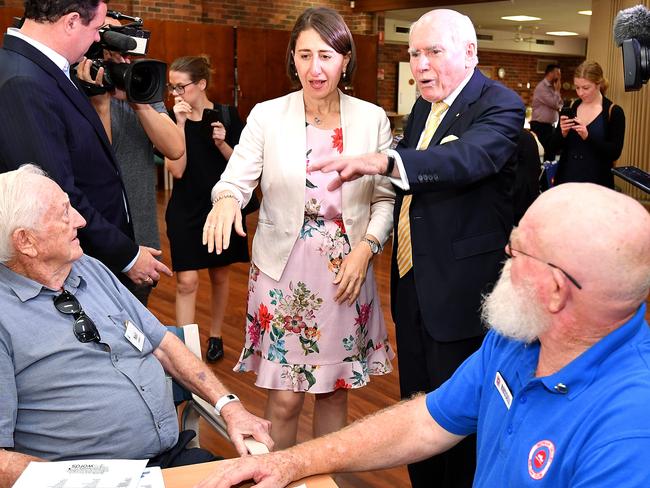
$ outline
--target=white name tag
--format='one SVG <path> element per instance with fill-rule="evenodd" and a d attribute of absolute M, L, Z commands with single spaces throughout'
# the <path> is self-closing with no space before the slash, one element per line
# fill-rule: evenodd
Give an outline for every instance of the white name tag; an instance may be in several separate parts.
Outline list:
<path fill-rule="evenodd" d="M 131 344 L 137 349 L 141 352 L 143 351 L 144 339 L 144 335 L 130 320 L 126 320 L 124 323 L 126 327 L 126 330 L 124 335 Z"/>
<path fill-rule="evenodd" d="M 497 370 L 494 382 L 495 385 L 507 408 L 510 409 L 513 400 L 513 396 L 508 386 L 498 370 Z"/>

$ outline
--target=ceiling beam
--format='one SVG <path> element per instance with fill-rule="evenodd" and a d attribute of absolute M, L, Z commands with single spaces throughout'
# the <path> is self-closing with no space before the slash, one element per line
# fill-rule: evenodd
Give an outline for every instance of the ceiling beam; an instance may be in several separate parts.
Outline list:
<path fill-rule="evenodd" d="M 381 12 L 391 10 L 432 7 L 432 9 L 437 7 L 473 3 L 484 3 L 495 0 L 354 0 L 354 12 Z"/>

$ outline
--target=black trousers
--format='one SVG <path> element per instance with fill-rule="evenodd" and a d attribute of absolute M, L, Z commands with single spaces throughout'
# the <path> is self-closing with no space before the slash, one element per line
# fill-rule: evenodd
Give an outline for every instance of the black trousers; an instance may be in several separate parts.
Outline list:
<path fill-rule="evenodd" d="M 551 139 L 554 129 L 553 125 L 549 123 L 545 123 L 537 121 L 531 121 L 530 124 L 531 131 L 533 131 L 537 137 L 539 141 L 544 148 L 544 161 L 550 161 L 554 160 L 555 156 L 555 152 L 551 149 Z"/>
<path fill-rule="evenodd" d="M 401 398 L 408 398 L 418 392 L 428 392 L 437 388 L 449 378 L 465 359 L 480 347 L 483 337 L 474 337 L 469 339 L 451 342 L 442 342 L 434 340 L 425 329 L 421 316 L 412 273 L 410 272 L 399 280 L 396 298 L 395 316 Z M 471 435 L 446 452 L 425 460 L 408 465 L 409 476 L 413 488 L 472 488 L 476 462 L 476 435 Z"/>

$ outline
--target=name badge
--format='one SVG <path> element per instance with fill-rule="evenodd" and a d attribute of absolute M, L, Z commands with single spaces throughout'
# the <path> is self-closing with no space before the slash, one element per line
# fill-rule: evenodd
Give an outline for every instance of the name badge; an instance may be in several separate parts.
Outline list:
<path fill-rule="evenodd" d="M 503 378 L 499 371 L 497 371 L 494 382 L 495 385 L 507 408 L 510 409 L 513 400 L 513 396 L 507 384 Z"/>
<path fill-rule="evenodd" d="M 137 349 L 141 352 L 143 351 L 144 339 L 144 335 L 130 320 L 126 320 L 124 323 L 126 327 L 126 330 L 124 335 L 129 342 Z"/>

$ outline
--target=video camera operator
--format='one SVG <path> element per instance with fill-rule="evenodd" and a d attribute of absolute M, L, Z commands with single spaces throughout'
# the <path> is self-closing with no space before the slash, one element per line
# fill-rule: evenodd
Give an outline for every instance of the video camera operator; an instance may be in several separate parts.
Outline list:
<path fill-rule="evenodd" d="M 130 203 L 136 242 L 156 249 L 160 248 L 159 231 L 157 221 L 155 188 L 156 182 L 156 174 L 153 150 L 154 146 L 167 158 L 179 159 L 184 154 L 184 138 L 181 131 L 167 114 L 167 110 L 162 102 L 148 103 L 129 102 L 125 91 L 116 86 L 111 90 L 99 90 L 97 94 L 90 96 L 90 101 L 97 112 L 110 140 L 123 177 L 126 193 Z M 105 67 L 100 67 L 94 80 L 92 74 L 93 60 L 85 58 L 77 65 L 77 77 L 81 80 L 99 87 L 103 86 Z M 127 288 L 146 306 L 153 284 L 146 283 L 142 285 L 133 284 Z M 131 64 L 131 55 L 103 49 L 103 59 L 119 64 Z M 106 16 L 106 24 L 112 26 L 121 26 L 119 20 Z"/>
<path fill-rule="evenodd" d="M 136 244 L 127 200 L 119 168 L 102 124 L 87 98 L 70 79 L 70 65 L 80 60 L 92 43 L 100 41 L 99 30 L 104 24 L 107 6 L 103 0 L 63 0 L 56 2 L 40 0 L 25 0 L 24 24 L 19 29 L 11 28 L 7 31 L 0 54 L 0 124 L 0 171 L 5 172 L 30 162 L 41 166 L 67 193 L 73 206 L 79 211 L 87 222 L 87 226 L 78 233 L 85 252 L 103 261 L 124 282 L 130 280 L 137 284 L 152 283 L 159 279 L 161 273 L 171 275 L 170 269 L 155 258 L 161 251 Z"/>

